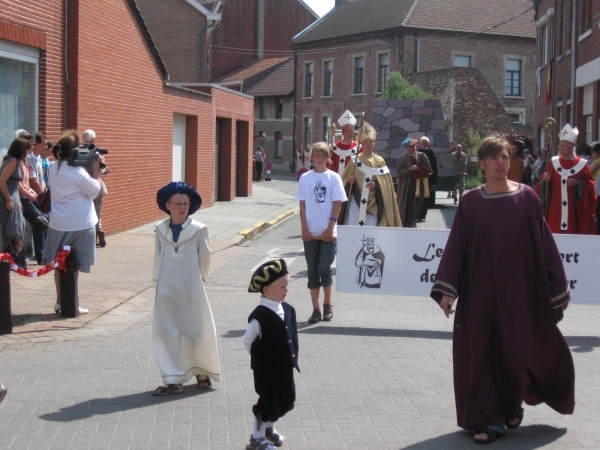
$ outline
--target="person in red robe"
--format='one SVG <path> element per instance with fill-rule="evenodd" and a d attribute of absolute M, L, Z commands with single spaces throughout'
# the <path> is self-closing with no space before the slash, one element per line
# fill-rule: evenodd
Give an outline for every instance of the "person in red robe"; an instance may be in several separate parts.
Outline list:
<path fill-rule="evenodd" d="M 456 409 L 458 426 L 475 432 L 474 438 L 477 443 L 489 443 L 506 436 L 506 428 L 516 429 L 523 420 L 522 402 L 532 405 L 545 403 L 561 414 L 573 414 L 575 402 L 574 384 L 575 378 L 573 359 L 569 348 L 556 323 L 570 300 L 569 286 L 556 244 L 543 216 L 540 199 L 530 187 L 507 179 L 510 157 L 509 143 L 498 137 L 487 137 L 478 151 L 479 165 L 486 175 L 486 183 L 464 195 L 459 205 L 430 295 L 441 307 L 448 318 L 453 312 L 453 304 L 458 298 L 453 335 L 453 360 Z"/>
<path fill-rule="evenodd" d="M 360 144 L 353 139 L 355 127 L 357 120 L 355 116 L 347 109 L 338 120 L 338 124 L 341 126 L 342 134 L 342 139 L 334 143 L 332 147 L 331 162 L 329 166 L 329 169 L 341 175 L 344 171 L 352 156 L 360 152 Z"/>
<path fill-rule="evenodd" d="M 553 233 L 578 234 L 596 234 L 595 216 L 597 199 L 595 191 L 595 183 L 586 160 L 575 156 L 575 144 L 578 134 L 577 128 L 572 129 L 568 123 L 560 132 L 559 156 L 553 157 L 547 165 L 548 170 L 542 177 L 536 189 L 542 199 L 548 224 Z"/>

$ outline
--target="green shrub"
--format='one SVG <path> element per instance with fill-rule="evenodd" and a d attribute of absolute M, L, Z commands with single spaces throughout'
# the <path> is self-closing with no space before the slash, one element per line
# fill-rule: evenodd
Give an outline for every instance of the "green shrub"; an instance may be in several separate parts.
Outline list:
<path fill-rule="evenodd" d="M 411 84 L 406 80 L 402 76 L 399 72 L 391 72 L 388 77 L 387 81 L 387 85 L 380 97 L 383 100 L 429 100 L 434 98 L 433 95 L 422 90 L 418 84 Z"/>

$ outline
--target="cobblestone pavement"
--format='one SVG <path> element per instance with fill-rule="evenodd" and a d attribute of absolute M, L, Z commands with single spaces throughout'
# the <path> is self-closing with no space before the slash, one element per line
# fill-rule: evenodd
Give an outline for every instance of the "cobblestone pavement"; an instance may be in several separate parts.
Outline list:
<path fill-rule="evenodd" d="M 125 233 L 111 237 L 109 245 L 119 244 L 123 256 L 106 263 L 107 273 L 94 269 L 89 279 L 81 281 L 86 307 L 93 308 L 94 297 L 122 298 L 109 311 L 73 328 L 0 336 L 0 382 L 10 390 L 0 407 L 0 449 L 243 449 L 250 433 L 251 407 L 255 401 L 249 359 L 241 341 L 248 315 L 258 298 L 246 292 L 252 268 L 268 257 L 281 256 L 289 260 L 292 280 L 288 301 L 296 308 L 299 321 L 301 373 L 296 375 L 298 397 L 295 409 L 278 422 L 278 429 L 288 438 L 282 449 L 475 449 L 470 436 L 456 428 L 452 379 L 451 342 L 452 320 L 446 320 L 437 305 L 427 298 L 334 293 L 335 316 L 332 322 L 310 326 L 305 322 L 311 312 L 306 282 L 306 266 L 299 237 L 298 215 L 250 242 L 214 253 L 207 290 L 216 322 L 223 377 L 210 393 L 199 391 L 191 381 L 182 395 L 159 398 L 150 395 L 161 380 L 152 354 L 151 325 L 154 292 L 149 285 L 153 235 L 146 233 Z M 600 397 L 599 324 L 600 307 L 571 305 L 561 326 L 573 351 L 577 375 L 577 405 L 574 416 L 561 416 L 545 406 L 527 407 L 523 426 L 492 446 L 497 449 L 578 448 L 600 448 L 599 427 Z M 426 223 L 428 227 L 443 227 L 451 220 L 451 206 L 430 211 Z M 92 288 L 92 278 L 106 276 Z"/>

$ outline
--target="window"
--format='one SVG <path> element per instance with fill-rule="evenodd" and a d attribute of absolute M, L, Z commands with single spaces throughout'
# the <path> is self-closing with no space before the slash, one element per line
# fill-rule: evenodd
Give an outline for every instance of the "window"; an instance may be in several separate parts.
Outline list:
<path fill-rule="evenodd" d="M 580 3 L 581 18 L 580 22 L 580 26 L 579 31 L 582 33 L 592 28 L 592 0 L 581 0 Z"/>
<path fill-rule="evenodd" d="M 322 95 L 325 97 L 333 95 L 332 94 L 333 68 L 333 61 L 325 61 L 323 64 L 323 91 Z"/>
<path fill-rule="evenodd" d="M 454 55 L 454 66 L 457 67 L 471 67 L 471 56 L 458 55 Z"/>
<path fill-rule="evenodd" d="M 562 130 L 563 126 L 562 111 L 563 110 L 562 103 L 560 104 L 562 105 L 557 106 L 557 110 L 556 117 L 558 126 L 558 130 Z"/>
<path fill-rule="evenodd" d="M 566 125 L 566 123 L 570 123 L 571 125 L 571 118 L 572 104 L 570 103 L 568 103 L 566 109 L 566 114 L 564 122 Z"/>
<path fill-rule="evenodd" d="M 275 99 L 275 110 L 276 108 L 275 115 L 275 119 L 282 119 L 283 111 L 283 101 L 281 98 L 277 97 Z"/>
<path fill-rule="evenodd" d="M 354 113 L 355 118 L 356 116 L 357 121 L 355 126 L 355 130 L 357 133 L 360 129 L 362 122 L 362 117 L 363 119 L 362 113 Z"/>
<path fill-rule="evenodd" d="M 506 61 L 505 96 L 514 96 L 521 97 L 521 68 L 522 60 L 508 59 Z"/>
<path fill-rule="evenodd" d="M 331 128 L 332 120 L 330 116 L 326 116 L 322 118 L 322 140 L 329 143 L 329 141 L 331 134 Z"/>
<path fill-rule="evenodd" d="M 354 85 L 353 94 L 359 94 L 364 93 L 364 78 L 365 58 L 364 56 L 354 57 Z"/>
<path fill-rule="evenodd" d="M 508 115 L 514 123 L 522 123 L 521 120 L 521 113 L 509 113 Z"/>
<path fill-rule="evenodd" d="M 39 51 L 28 47 L 0 42 L 0 158 L 5 155 L 18 129 L 25 129 L 31 132 L 37 131 L 38 125 L 38 75 Z"/>
<path fill-rule="evenodd" d="M 306 63 L 305 66 L 305 78 L 304 93 L 304 97 L 312 97 L 313 95 L 313 73 L 314 67 L 313 63 Z"/>
<path fill-rule="evenodd" d="M 547 47 L 547 25 L 545 25 L 541 27 L 540 32 L 540 62 L 542 66 L 546 65 L 547 63 L 548 50 Z"/>
<path fill-rule="evenodd" d="M 592 115 L 588 115 L 587 117 L 586 115 L 586 140 L 585 142 L 589 144 L 593 141 L 592 136 L 592 131 L 593 117 Z"/>
<path fill-rule="evenodd" d="M 312 142 L 312 117 L 305 117 L 304 120 L 304 145 L 310 145 Z"/>
<path fill-rule="evenodd" d="M 264 98 L 259 98 L 257 99 L 258 105 L 258 113 L 259 119 L 266 119 L 266 102 Z"/>
<path fill-rule="evenodd" d="M 282 132 L 275 132 L 275 158 L 278 159 L 282 159 L 283 155 L 282 136 Z"/>
<path fill-rule="evenodd" d="M 389 70 L 389 63 L 390 57 L 389 53 L 383 53 L 378 55 L 378 73 L 377 88 L 377 92 L 381 92 L 385 89 L 387 85 L 387 81 Z"/>

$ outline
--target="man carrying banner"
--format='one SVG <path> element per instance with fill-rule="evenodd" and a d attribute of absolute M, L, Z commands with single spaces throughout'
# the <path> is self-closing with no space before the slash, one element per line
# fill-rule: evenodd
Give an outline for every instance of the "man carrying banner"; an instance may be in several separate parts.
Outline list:
<path fill-rule="evenodd" d="M 424 201 L 430 196 L 428 180 L 429 175 L 433 173 L 428 157 L 425 153 L 416 151 L 417 139 L 407 138 L 401 143 L 407 149 L 407 153 L 397 159 L 396 167 L 396 171 L 398 178 L 398 185 L 397 200 L 403 226 L 406 228 L 416 228 L 416 222 L 420 214 Z"/>
<path fill-rule="evenodd" d="M 570 300 L 570 291 L 561 258 L 551 232 L 544 219 L 539 198 L 529 186 L 507 180 L 511 149 L 507 141 L 496 137 L 486 137 L 478 151 L 479 166 L 485 174 L 486 184 L 465 194 L 459 205 L 431 292 L 431 297 L 440 304 L 447 318 L 453 313 L 452 306 L 458 297 L 453 335 L 453 359 L 455 398 L 458 426 L 474 432 L 475 443 L 486 444 L 506 436 L 506 428 L 514 429 L 520 426 L 524 415 L 522 401 L 532 406 L 543 402 L 561 414 L 572 414 L 574 409 L 574 364 L 569 348 L 556 323 Z"/>
<path fill-rule="evenodd" d="M 549 169 L 543 176 L 537 187 L 538 192 L 546 209 L 546 216 L 548 224 L 553 233 L 584 234 L 596 234 L 595 222 L 596 196 L 594 182 L 587 161 L 575 155 L 575 144 L 578 134 L 578 129 L 566 124 L 560 134 L 559 155 L 552 158 L 547 165 Z"/>
<path fill-rule="evenodd" d="M 374 153 L 374 145 L 377 131 L 363 119 L 359 135 L 359 139 L 362 150 L 360 154 L 351 157 L 350 162 L 346 165 L 342 178 L 346 191 L 349 191 L 348 200 L 342 207 L 340 224 L 366 226 L 401 227 L 400 215 L 394 196 L 393 182 L 385 160 Z"/>
<path fill-rule="evenodd" d="M 342 139 L 334 143 L 332 147 L 332 152 L 330 168 L 333 171 L 341 175 L 343 174 L 346 166 L 350 161 L 350 158 L 360 152 L 360 144 L 353 139 L 355 127 L 357 122 L 356 118 L 350 111 L 346 110 L 338 120 L 342 133 Z"/>

